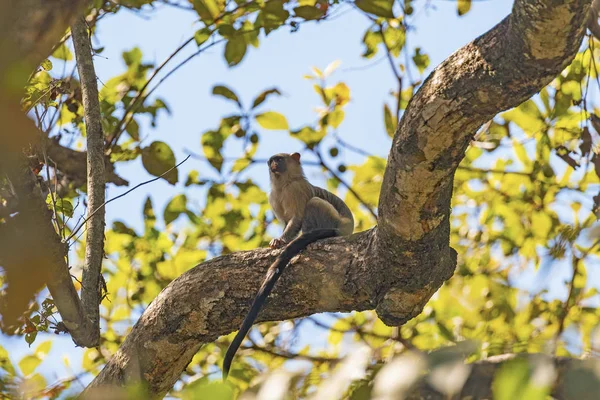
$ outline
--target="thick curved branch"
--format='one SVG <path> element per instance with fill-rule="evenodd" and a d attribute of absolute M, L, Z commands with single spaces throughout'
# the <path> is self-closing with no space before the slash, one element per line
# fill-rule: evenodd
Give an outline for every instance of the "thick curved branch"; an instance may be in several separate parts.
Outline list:
<path fill-rule="evenodd" d="M 451 274 L 454 267 L 447 259 L 454 257 L 454 252 L 449 246 L 450 205 L 455 171 L 464 156 L 465 150 L 479 127 L 502 111 L 518 105 L 535 94 L 554 79 L 571 61 L 579 49 L 585 30 L 591 0 L 516 0 L 511 14 L 491 30 L 453 54 L 433 71 L 410 102 L 397 129 L 389 156 L 380 198 L 377 243 L 384 258 L 402 260 L 390 273 L 399 275 L 395 281 L 418 287 L 428 283 L 420 274 L 420 269 L 440 270 L 440 265 L 446 265 L 440 272 L 445 276 Z M 395 293 L 396 282 L 392 282 L 377 310 L 380 318 L 388 324 L 399 324 L 406 320 L 406 316 L 396 311 L 403 298 Z"/>
<path fill-rule="evenodd" d="M 116 354 L 86 390 L 103 385 L 120 385 L 143 378 L 150 386 L 151 392 L 158 396 L 164 395 L 178 379 L 181 373 L 202 344 L 213 342 L 220 336 L 238 329 L 270 265 L 279 251 L 266 249 L 235 253 L 210 260 L 183 274 L 162 291 L 146 310 Z M 338 238 L 320 241 L 295 258 L 280 280 L 259 317 L 258 321 L 270 321 L 295 318 L 326 311 L 372 310 L 383 275 L 373 271 L 378 262 L 372 258 L 372 240 L 375 232 L 371 230 L 345 238 Z M 407 307 L 412 307 L 410 301 L 407 297 Z"/>
<path fill-rule="evenodd" d="M 453 272 L 456 264 L 456 253 L 449 246 L 449 218 L 453 176 L 476 129 L 500 111 L 519 104 L 551 81 L 571 60 L 581 43 L 590 0 L 516 0 L 513 14 L 489 32 L 454 54 L 435 70 L 412 100 L 403 117 L 391 149 L 380 200 L 379 228 L 344 238 L 333 239 L 316 243 L 297 258 L 278 284 L 267 306 L 259 317 L 260 321 L 296 318 L 319 312 L 375 309 L 387 324 L 400 324 L 419 314 L 430 297 Z M 201 345 L 237 329 L 276 251 L 262 249 L 223 256 L 197 266 L 174 281 L 151 303 L 116 354 L 91 384 L 85 394 L 104 385 L 118 385 L 143 379 L 154 396 L 162 396 L 170 389 Z"/>

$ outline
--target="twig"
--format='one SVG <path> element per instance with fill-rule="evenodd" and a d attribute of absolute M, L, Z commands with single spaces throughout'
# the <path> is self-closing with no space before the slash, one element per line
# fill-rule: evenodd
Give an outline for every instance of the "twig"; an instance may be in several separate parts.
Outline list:
<path fill-rule="evenodd" d="M 123 116 L 107 140 L 107 149 L 111 149 L 112 145 L 116 144 L 121 134 L 127 127 L 131 120 L 133 114 L 131 111 L 138 106 L 144 92 L 151 82 L 166 65 L 183 49 L 194 40 L 194 36 L 189 38 L 172 53 L 152 74 L 142 88 L 138 92 L 125 111 Z M 143 99 L 148 98 L 165 79 L 191 59 L 212 46 L 225 40 L 224 38 L 213 42 L 194 53 L 178 65 L 164 77 L 162 78 L 154 88 L 143 97 Z M 226 16 L 234 13 L 243 7 L 248 6 L 254 3 L 254 1 L 249 1 L 229 11 L 225 11 L 221 15 L 217 16 L 213 22 L 214 25 Z"/>
<path fill-rule="evenodd" d="M 472 167 L 460 166 L 456 169 L 472 172 L 479 173 L 488 173 L 509 174 L 520 175 L 522 176 L 531 177 L 532 172 L 516 171 L 510 171 L 491 169 L 481 169 Z"/>
<path fill-rule="evenodd" d="M 301 354 L 285 351 L 276 351 L 272 349 L 260 346 L 254 343 L 250 346 L 246 346 L 242 349 L 250 349 L 262 352 L 278 357 L 290 360 L 300 359 L 304 359 L 312 362 L 321 363 L 336 363 L 340 361 L 340 359 L 336 358 L 317 356 L 313 356 Z"/>
<path fill-rule="evenodd" d="M 96 212 L 101 208 L 105 207 L 109 203 L 125 196 L 141 186 L 154 182 L 163 177 L 167 174 L 181 165 L 188 160 L 192 156 L 188 155 L 185 159 L 173 167 L 169 169 L 163 173 L 159 176 L 150 180 L 143 182 L 130 189 L 124 193 L 117 196 L 106 201 L 91 213 L 78 227 L 74 229 L 69 237 L 62 242 L 66 242 L 73 238 L 77 233 Z"/>
<path fill-rule="evenodd" d="M 334 178 L 342 184 L 367 210 L 377 221 L 377 215 L 371 208 L 353 188 L 341 178 L 327 165 L 325 163 L 323 158 L 318 150 L 312 150 L 315 155 L 319 158 L 319 162 L 322 167 L 332 174 Z"/>

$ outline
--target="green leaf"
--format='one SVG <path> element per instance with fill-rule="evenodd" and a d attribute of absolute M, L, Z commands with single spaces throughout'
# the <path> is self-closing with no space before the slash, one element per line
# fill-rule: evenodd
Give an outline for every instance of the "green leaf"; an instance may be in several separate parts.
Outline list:
<path fill-rule="evenodd" d="M 268 35 L 272 31 L 282 26 L 286 21 L 289 16 L 289 12 L 284 9 L 284 2 L 281 0 L 270 0 L 264 4 L 263 10 L 262 10 L 257 17 L 256 23 L 263 26 L 265 34 Z"/>
<path fill-rule="evenodd" d="M 145 201 L 143 209 L 143 218 L 146 230 L 147 230 L 153 227 L 156 220 L 156 216 L 153 207 L 152 201 L 150 197 L 148 196 Z"/>
<path fill-rule="evenodd" d="M 58 198 L 55 203 L 56 211 L 57 212 L 61 213 L 65 216 L 70 218 L 73 217 L 74 208 L 70 200 L 63 198 Z M 49 203 L 49 207 L 52 211 L 53 206 L 52 204 L 52 200 L 50 199 Z M 49 199 L 47 197 L 47 204 Z"/>
<path fill-rule="evenodd" d="M 459 16 L 461 16 L 467 13 L 471 8 L 471 6 L 472 0 L 458 0 L 457 3 L 457 11 Z"/>
<path fill-rule="evenodd" d="M 421 53 L 421 49 L 422 48 L 419 47 L 415 48 L 415 54 L 412 58 L 420 73 L 423 73 L 425 69 L 429 66 L 430 60 L 428 55 L 427 54 L 423 54 Z"/>
<path fill-rule="evenodd" d="M 299 130 L 291 132 L 291 135 L 297 139 L 301 140 L 303 142 L 310 148 L 314 147 L 317 144 L 325 137 L 326 133 L 325 129 L 321 129 L 317 131 L 310 127 L 304 127 Z"/>
<path fill-rule="evenodd" d="M 202 45 L 205 42 L 211 37 L 212 33 L 210 29 L 206 27 L 195 32 L 194 37 L 195 40 L 198 46 Z"/>
<path fill-rule="evenodd" d="M 221 153 L 221 150 L 225 141 L 227 137 L 223 132 L 219 131 L 215 131 L 211 130 L 204 133 L 201 138 L 201 143 L 203 150 L 204 155 L 212 166 L 219 171 L 221 170 L 223 163 L 223 157 Z"/>
<path fill-rule="evenodd" d="M 242 36 L 236 36 L 231 39 L 227 41 L 225 48 L 224 56 L 229 66 L 234 66 L 240 63 L 246 54 L 247 44 Z"/>
<path fill-rule="evenodd" d="M 212 91 L 213 95 L 216 95 L 221 96 L 227 99 L 229 99 L 237 103 L 240 108 L 242 108 L 242 105 L 238 97 L 232 90 L 225 86 L 221 85 L 218 85 L 214 86 Z"/>
<path fill-rule="evenodd" d="M 62 60 L 67 61 L 73 60 L 73 56 L 70 50 L 66 45 L 66 43 L 62 43 L 59 47 L 56 48 L 52 54 L 52 57 Z"/>
<path fill-rule="evenodd" d="M 371 58 L 377 53 L 378 49 L 378 45 L 382 43 L 382 35 L 378 32 L 373 31 L 369 29 L 365 34 L 363 38 L 363 42 L 366 48 L 364 54 L 363 52 L 362 57 L 367 58 Z"/>
<path fill-rule="evenodd" d="M 202 20 L 208 22 L 212 22 L 221 13 L 219 5 L 216 0 L 194 0 L 192 1 L 194 8 Z"/>
<path fill-rule="evenodd" d="M 147 146 L 149 147 L 142 148 L 142 163 L 147 172 L 155 176 L 160 176 L 170 169 L 176 166 L 176 162 L 175 155 L 171 149 L 165 142 L 156 141 Z M 173 169 L 162 177 L 173 185 L 178 182 L 178 173 L 177 169 Z"/>
<path fill-rule="evenodd" d="M 200 175 L 198 171 L 197 170 L 193 170 L 189 172 L 188 177 L 185 183 L 185 186 L 198 185 L 203 185 L 207 182 L 203 180 L 200 180 Z"/>
<path fill-rule="evenodd" d="M 28 345 L 31 346 L 31 345 L 35 340 L 38 332 L 36 331 L 28 333 L 25 336 L 25 340 Z"/>
<path fill-rule="evenodd" d="M 252 109 L 256 108 L 260 105 L 266 100 L 268 96 L 273 95 L 281 95 L 281 92 L 276 88 L 272 88 L 264 91 L 255 98 L 253 102 Z"/>
<path fill-rule="evenodd" d="M 166 225 L 168 225 L 176 219 L 183 213 L 187 212 L 187 197 L 183 194 L 179 194 L 181 195 L 174 196 L 165 208 L 163 215 L 164 219 Z"/>
<path fill-rule="evenodd" d="M 23 374 L 23 375 L 27 376 L 33 373 L 37 367 L 38 367 L 42 360 L 38 357 L 34 355 L 27 355 L 20 360 L 18 364 L 20 369 Z"/>
<path fill-rule="evenodd" d="M 130 51 L 126 51 L 122 53 L 123 60 L 124 60 L 127 66 L 138 65 L 141 63 L 142 59 L 142 54 L 141 50 L 137 47 L 133 47 Z"/>
<path fill-rule="evenodd" d="M 233 37 L 236 33 L 235 29 L 231 24 L 221 23 L 217 29 L 217 32 L 224 38 L 229 39 Z"/>
<path fill-rule="evenodd" d="M 256 122 L 262 127 L 266 129 L 277 130 L 288 130 L 289 126 L 287 120 L 285 116 L 276 112 L 270 111 L 255 116 Z"/>
<path fill-rule="evenodd" d="M 296 16 L 297 16 L 306 20 L 316 20 L 322 18 L 326 13 L 325 9 L 322 10 L 314 6 L 304 5 L 305 6 L 300 6 L 293 9 Z"/>
<path fill-rule="evenodd" d="M 130 122 L 128 124 L 126 128 L 126 131 L 130 137 L 136 141 L 140 141 L 139 130 L 139 125 L 136 120 L 133 117 Z M 121 157 L 120 159 L 119 157 L 119 161 L 122 161 Z"/>
<path fill-rule="evenodd" d="M 355 5 L 360 9 L 368 13 L 376 15 L 381 17 L 388 18 L 395 18 L 392 10 L 394 2 L 391 0 L 356 0 Z"/>

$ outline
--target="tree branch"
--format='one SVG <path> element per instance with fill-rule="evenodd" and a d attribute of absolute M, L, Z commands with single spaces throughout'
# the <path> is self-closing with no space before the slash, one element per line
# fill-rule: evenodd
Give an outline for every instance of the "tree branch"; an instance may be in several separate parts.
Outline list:
<path fill-rule="evenodd" d="M 87 152 L 77 151 L 60 145 L 57 141 L 52 138 L 44 138 L 44 144 L 46 147 L 47 154 L 51 161 L 56 164 L 57 168 L 66 175 L 74 182 L 75 186 L 80 186 L 86 183 L 87 178 L 86 173 Z M 104 160 L 105 170 L 104 182 L 108 183 L 112 183 L 118 186 L 127 186 L 129 182 L 117 175 L 114 169 L 114 165 L 109 160 L 107 156 Z"/>
<path fill-rule="evenodd" d="M 118 351 L 83 394 L 88 395 L 92 389 L 106 385 L 123 385 L 128 382 L 145 379 L 154 395 L 162 396 L 170 389 L 201 345 L 212 342 L 220 336 L 238 329 L 266 272 L 279 250 L 259 249 L 254 251 L 240 252 L 215 258 L 183 274 L 162 291 L 146 310 Z M 372 309 L 376 303 L 378 289 L 385 279 L 385 275 L 374 270 L 380 264 L 368 254 L 373 254 L 372 242 L 374 231 L 370 230 L 345 238 L 327 239 L 312 245 L 293 261 L 273 292 L 257 321 L 270 321 L 296 318 L 324 311 L 339 312 Z M 407 296 L 406 308 L 420 307 Z"/>
<path fill-rule="evenodd" d="M 392 288 L 399 283 L 416 288 L 430 287 L 437 288 L 438 279 L 420 271 L 427 271 L 447 277 L 453 273 L 455 253 L 449 246 L 450 218 L 450 205 L 455 171 L 463 157 L 466 149 L 480 126 L 502 111 L 518 105 L 539 91 L 567 66 L 576 54 L 583 38 L 591 0 L 566 0 L 562 1 L 540 0 L 516 0 L 511 14 L 488 32 L 454 53 L 434 70 L 411 100 L 398 126 L 389 156 L 380 197 L 377 241 L 379 253 L 385 258 L 397 260 L 388 272 L 395 279 L 390 279 L 390 290 L 383 293 L 385 300 L 379 303 L 377 311 L 380 318 L 389 325 L 399 325 L 411 317 L 398 312 L 403 300 Z"/>
<path fill-rule="evenodd" d="M 80 78 L 87 137 L 87 183 L 88 213 L 85 260 L 82 275 L 81 299 L 84 312 L 92 324 L 90 328 L 93 332 L 96 345 L 98 345 L 100 337 L 99 318 L 99 307 L 102 296 L 102 290 L 100 286 L 101 269 L 104 256 L 104 245 L 105 211 L 104 205 L 105 193 L 104 135 L 101 123 L 101 116 L 96 75 L 92 57 L 92 51 L 85 19 L 81 16 L 71 25 L 71 29 L 78 70 Z"/>

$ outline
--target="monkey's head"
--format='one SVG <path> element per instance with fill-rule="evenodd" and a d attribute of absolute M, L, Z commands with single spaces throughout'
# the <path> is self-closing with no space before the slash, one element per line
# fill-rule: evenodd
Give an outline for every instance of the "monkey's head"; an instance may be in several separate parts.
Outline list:
<path fill-rule="evenodd" d="M 284 176 L 303 176 L 302 168 L 300 162 L 300 153 L 285 154 L 287 153 L 280 153 L 272 156 L 267 162 L 271 178 L 278 178 Z"/>

